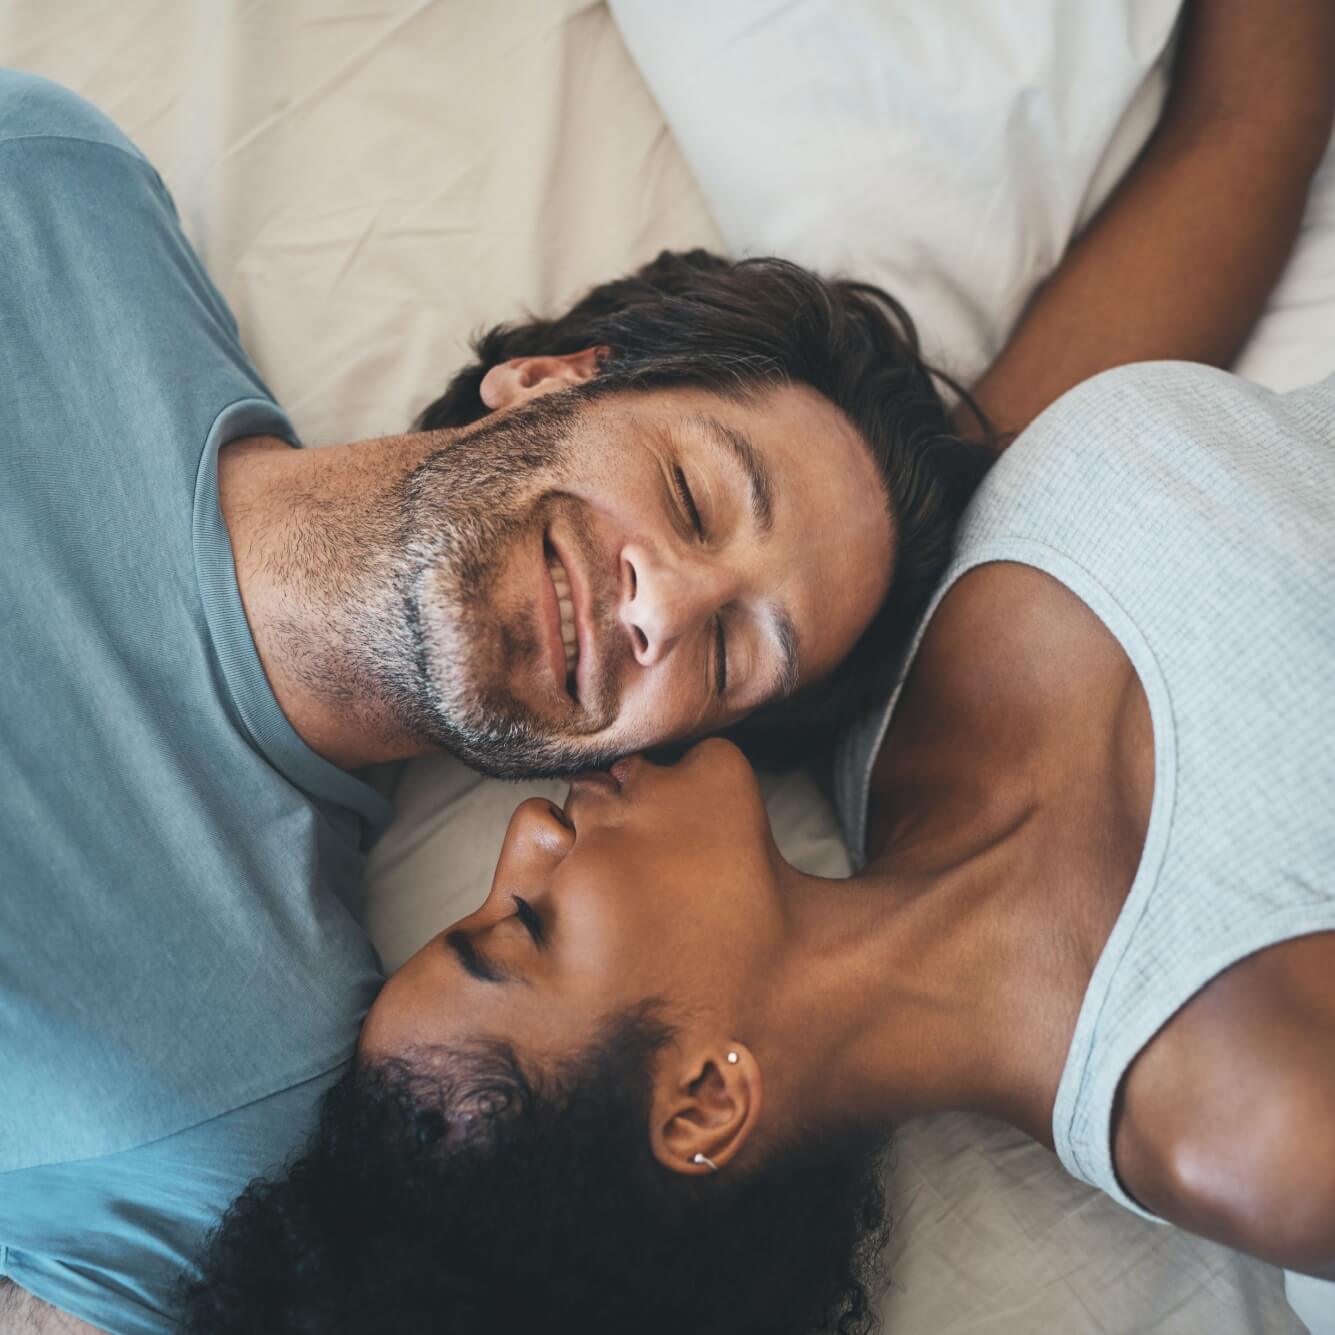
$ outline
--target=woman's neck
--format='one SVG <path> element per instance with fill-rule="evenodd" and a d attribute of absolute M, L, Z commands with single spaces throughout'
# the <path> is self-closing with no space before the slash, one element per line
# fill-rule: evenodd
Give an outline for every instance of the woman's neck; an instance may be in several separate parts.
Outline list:
<path fill-rule="evenodd" d="M 1050 1145 L 1052 1107 L 1085 990 L 1139 864 L 1153 788 L 1153 743 L 1148 708 L 1134 671 L 1117 642 L 1076 596 L 1039 571 L 995 562 L 964 575 L 945 596 L 927 629 L 872 774 L 873 863 L 857 880 L 794 897 L 795 911 L 806 919 L 794 934 L 791 1003 L 799 1015 L 803 985 L 821 992 L 807 1027 L 828 1047 L 826 1101 L 848 1098 L 851 1107 L 901 1117 L 954 1106 L 995 1114 Z M 820 1101 L 820 1085 L 804 1094 Z"/>
<path fill-rule="evenodd" d="M 1031 810 L 1017 792 L 1017 801 L 966 814 L 937 801 L 932 811 L 909 816 L 875 863 L 849 882 L 798 877 L 786 897 L 791 947 L 775 980 L 775 1030 L 791 1046 L 781 1077 L 795 1084 L 789 1106 L 820 1110 L 835 1120 L 879 1125 L 947 1109 L 968 1109 L 1004 1119 L 1049 1145 L 1051 1108 L 1079 998 L 1081 961 L 1065 940 L 1062 925 L 1035 890 L 1031 839 L 1021 836 Z"/>

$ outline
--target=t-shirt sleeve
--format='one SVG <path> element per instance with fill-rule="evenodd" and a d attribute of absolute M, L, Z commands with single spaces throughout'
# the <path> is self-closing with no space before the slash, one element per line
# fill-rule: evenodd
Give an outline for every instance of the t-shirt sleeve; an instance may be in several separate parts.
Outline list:
<path fill-rule="evenodd" d="M 0 369 L 35 393 L 49 385 L 55 393 L 69 379 L 97 375 L 124 378 L 220 350 L 262 386 L 241 349 L 236 319 L 184 235 L 173 199 L 157 171 L 125 134 L 85 99 L 51 81 L 10 70 L 0 70 L 0 299 Z"/>
<path fill-rule="evenodd" d="M 91 104 L 68 89 L 45 78 L 11 69 L 0 69 L 0 143 L 18 139 L 41 138 L 73 139 L 115 148 L 147 164 L 146 160 L 128 137 L 106 116 Z"/>
<path fill-rule="evenodd" d="M 41 1166 L 0 1175 L 0 1272 L 38 1298 L 113 1335 L 166 1335 L 174 1330 L 178 1285 L 196 1272 L 196 1257 L 228 1206 L 252 1178 L 277 1172 L 313 1129 L 320 1097 L 341 1072 L 340 1068 L 162 1140 L 103 1158 Z"/>

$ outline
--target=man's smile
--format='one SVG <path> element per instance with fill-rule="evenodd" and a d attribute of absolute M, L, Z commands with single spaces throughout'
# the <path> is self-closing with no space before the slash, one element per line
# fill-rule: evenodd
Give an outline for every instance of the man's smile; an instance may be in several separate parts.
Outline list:
<path fill-rule="evenodd" d="M 594 573 L 586 546 L 558 536 L 550 527 L 544 535 L 543 552 L 547 577 L 544 581 L 549 658 L 561 695 L 588 710 L 599 705 L 594 685 L 600 665 L 595 620 Z"/>
<path fill-rule="evenodd" d="M 573 699 L 578 699 L 578 666 L 580 658 L 580 646 L 571 580 L 566 566 L 548 538 L 543 545 L 547 578 L 542 591 L 545 604 L 548 660 L 559 691 Z"/>

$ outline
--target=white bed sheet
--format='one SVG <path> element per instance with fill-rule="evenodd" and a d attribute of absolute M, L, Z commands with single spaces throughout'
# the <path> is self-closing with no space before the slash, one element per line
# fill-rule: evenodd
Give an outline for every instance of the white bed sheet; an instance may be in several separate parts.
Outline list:
<path fill-rule="evenodd" d="M 401 429 L 460 361 L 470 331 L 528 308 L 549 310 L 590 283 L 638 264 L 663 247 L 721 246 L 721 238 L 675 143 L 602 4 L 584 0 L 283 0 L 283 4 L 225 0 L 8 0 L 0 6 L 0 61 L 64 81 L 112 114 L 162 170 L 189 233 L 238 315 L 248 349 L 308 443 L 330 443 Z M 1006 1128 L 967 1117 L 945 1117 L 905 1127 L 890 1187 L 899 1223 L 891 1249 L 895 1282 L 883 1306 L 888 1330 L 907 1335 L 1161 1331 L 1166 1335 L 1298 1332 L 1275 1271 L 1171 1230 L 1152 1229 L 1066 1177 L 1051 1155 Z M 373 856 L 367 884 L 367 922 L 389 966 L 484 894 L 516 788 L 480 780 L 446 757 L 408 765 L 396 792 L 397 820 Z M 780 844 L 801 866 L 838 876 L 848 870 L 832 814 L 804 775 L 768 782 Z"/>
<path fill-rule="evenodd" d="M 648 259 L 663 246 L 720 245 L 717 232 L 654 103 L 601 3 L 593 0 L 104 0 L 4 0 L 0 5 L 0 62 L 65 82 L 113 116 L 154 161 L 174 195 L 186 230 L 237 314 L 249 351 L 307 443 L 333 443 L 401 430 L 462 362 L 467 335 L 482 325 L 557 305 L 592 283 Z"/>

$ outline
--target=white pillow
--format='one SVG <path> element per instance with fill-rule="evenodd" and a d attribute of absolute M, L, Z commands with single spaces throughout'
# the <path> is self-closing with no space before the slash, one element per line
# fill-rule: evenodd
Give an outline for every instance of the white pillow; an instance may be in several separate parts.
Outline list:
<path fill-rule="evenodd" d="M 1100 206 L 1143 146 L 1162 107 L 1179 0 L 734 0 L 725 6 L 706 0 L 609 0 L 610 7 L 733 253 L 778 253 L 816 268 L 878 282 L 907 305 L 931 360 L 970 383 L 990 364 L 1036 286 L 1055 266 L 1069 241 Z M 1335 151 L 1317 175 L 1293 258 L 1233 369 L 1278 391 L 1311 383 L 1335 371 Z"/>
<path fill-rule="evenodd" d="M 1296 248 L 1255 329 L 1232 369 L 1239 374 L 1281 392 L 1312 383 L 1335 372 L 1335 138 L 1313 182 Z M 1329 1319 L 1335 1323 L 1335 1299 Z"/>
<path fill-rule="evenodd" d="M 1055 266 L 1073 233 L 1105 197 L 1147 138 L 1163 99 L 1167 50 L 1180 0 L 738 0 L 719 5 L 712 0 L 609 0 L 611 9 L 733 253 L 776 253 L 821 270 L 876 281 L 907 305 L 932 360 L 970 381 L 989 364 L 1037 283 Z"/>

